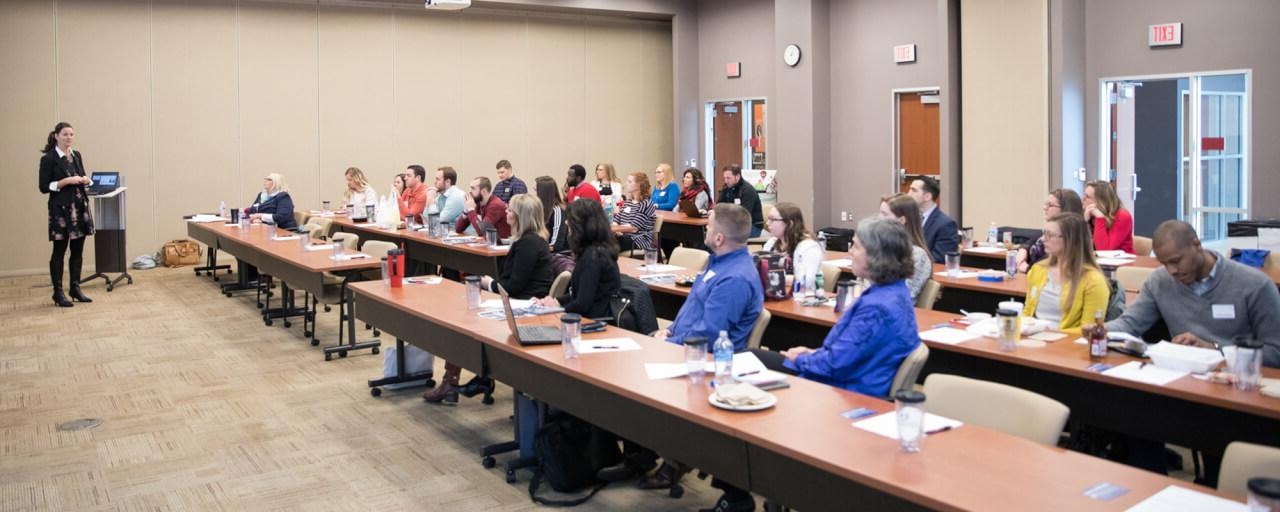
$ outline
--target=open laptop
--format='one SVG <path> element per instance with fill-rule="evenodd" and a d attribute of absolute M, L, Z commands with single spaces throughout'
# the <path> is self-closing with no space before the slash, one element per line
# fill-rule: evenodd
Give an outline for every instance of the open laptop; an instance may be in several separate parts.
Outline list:
<path fill-rule="evenodd" d="M 513 309 L 510 302 L 510 298 L 505 289 L 499 283 L 498 288 L 502 299 L 504 311 L 511 333 L 521 345 L 540 345 L 557 344 L 561 342 L 561 332 L 558 327 L 542 325 L 534 326 L 521 326 L 517 325 Z"/>
<path fill-rule="evenodd" d="M 88 189 L 89 195 L 98 195 L 107 194 L 115 190 L 119 185 L 119 173 L 107 171 L 94 171 L 91 176 L 92 183 Z"/>
<path fill-rule="evenodd" d="M 678 202 L 678 207 L 682 213 L 691 218 L 702 218 L 703 214 L 698 210 L 693 201 L 689 200 L 682 200 Z"/>

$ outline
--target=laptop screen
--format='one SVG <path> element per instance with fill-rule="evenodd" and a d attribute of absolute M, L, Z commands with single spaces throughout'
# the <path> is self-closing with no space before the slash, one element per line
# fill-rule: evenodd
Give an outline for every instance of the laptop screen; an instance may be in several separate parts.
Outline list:
<path fill-rule="evenodd" d="M 115 186 L 119 175 L 115 173 L 94 173 L 91 178 L 94 186 L 103 187 L 110 187 Z"/>

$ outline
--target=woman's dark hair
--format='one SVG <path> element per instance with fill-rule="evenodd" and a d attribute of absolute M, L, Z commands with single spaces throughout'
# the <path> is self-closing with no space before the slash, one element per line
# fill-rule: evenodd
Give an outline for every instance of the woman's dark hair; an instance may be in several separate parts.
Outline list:
<path fill-rule="evenodd" d="M 565 203 L 561 197 L 559 189 L 554 179 L 548 176 L 540 176 L 535 179 L 535 188 L 537 197 L 541 200 L 544 216 L 544 221 L 551 218 L 553 214 L 553 210 L 558 207 L 563 208 Z"/>
<path fill-rule="evenodd" d="M 871 217 L 860 221 L 855 232 L 855 238 L 865 251 L 867 271 L 870 275 L 866 277 L 877 284 L 889 284 L 910 277 L 914 272 L 914 264 L 912 254 L 912 243 L 905 227 L 896 220 Z"/>
<path fill-rule="evenodd" d="M 692 174 L 693 178 L 693 188 L 700 188 L 705 185 L 705 181 L 704 177 L 702 173 L 699 169 L 692 167 L 685 169 L 681 176 Z"/>
<path fill-rule="evenodd" d="M 47 153 L 53 149 L 57 143 L 56 136 L 62 130 L 73 126 L 67 122 L 58 122 L 53 129 L 48 135 L 46 144 L 40 153 Z"/>
<path fill-rule="evenodd" d="M 569 205 L 568 212 L 568 224 L 570 229 L 569 246 L 575 258 L 581 258 L 586 251 L 593 248 L 605 251 L 609 258 L 616 260 L 619 250 L 617 241 L 611 230 L 609 222 L 601 205 L 593 200 L 585 199 L 578 199 Z"/>
<path fill-rule="evenodd" d="M 1054 196 L 1059 202 L 1060 213 L 1074 213 L 1083 216 L 1083 210 L 1082 201 L 1080 197 L 1073 189 L 1061 188 L 1050 192 L 1050 195 Z"/>
<path fill-rule="evenodd" d="M 795 249 L 801 242 L 809 237 L 805 224 L 802 211 L 795 203 L 783 202 L 775 205 L 774 209 L 786 226 L 782 239 L 780 240 L 788 255 L 794 258 Z"/>

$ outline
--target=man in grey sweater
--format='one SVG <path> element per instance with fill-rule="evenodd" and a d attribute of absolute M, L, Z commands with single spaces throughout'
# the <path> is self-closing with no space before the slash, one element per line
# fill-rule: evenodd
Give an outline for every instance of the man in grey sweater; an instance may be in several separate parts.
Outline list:
<path fill-rule="evenodd" d="M 1255 338 L 1264 342 L 1264 366 L 1280 368 L 1280 294 L 1275 283 L 1266 275 L 1257 270 L 1225 258 L 1221 254 L 1203 248 L 1193 228 L 1185 222 L 1170 220 L 1159 225 L 1153 236 L 1153 247 L 1157 258 L 1163 266 L 1155 270 L 1144 283 L 1136 301 L 1127 307 L 1123 316 L 1106 324 L 1107 331 L 1118 331 L 1140 336 L 1162 317 L 1168 327 L 1174 343 L 1212 348 L 1223 345 L 1231 345 L 1238 337 Z"/>

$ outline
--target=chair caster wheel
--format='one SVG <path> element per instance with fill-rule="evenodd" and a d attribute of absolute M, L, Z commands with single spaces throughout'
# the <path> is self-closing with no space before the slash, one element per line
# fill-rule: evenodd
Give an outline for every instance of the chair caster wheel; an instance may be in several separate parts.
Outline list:
<path fill-rule="evenodd" d="M 340 358 L 346 358 L 348 354 L 346 351 L 341 351 L 338 353 Z"/>
<path fill-rule="evenodd" d="M 482 466 L 487 469 L 491 469 L 491 468 L 495 467 L 496 463 L 495 459 L 491 456 L 487 456 L 482 459 Z"/>
<path fill-rule="evenodd" d="M 370 394 L 371 392 L 372 397 L 378 397 L 382 394 L 381 388 L 375 387 L 370 389 Z"/>
<path fill-rule="evenodd" d="M 233 295 L 229 292 L 224 292 L 224 295 L 229 298 Z"/>
<path fill-rule="evenodd" d="M 495 402 L 494 401 L 493 397 L 490 395 L 485 395 L 482 399 L 482 403 L 485 405 L 491 405 Z"/>
<path fill-rule="evenodd" d="M 424 386 L 428 388 L 434 388 L 437 384 L 437 382 L 433 379 L 426 379 L 428 380 L 424 381 Z"/>
<path fill-rule="evenodd" d="M 380 347 L 373 347 L 371 350 L 371 354 L 376 355 L 380 353 Z"/>
<path fill-rule="evenodd" d="M 313 333 L 312 331 L 304 331 L 304 337 L 311 337 Z"/>
<path fill-rule="evenodd" d="M 283 326 L 286 328 L 290 328 L 291 326 L 292 325 L 290 321 L 286 320 L 283 322 Z"/>
<path fill-rule="evenodd" d="M 380 337 L 381 333 L 380 330 L 375 328 L 376 329 L 373 329 L 372 333 L 374 337 Z"/>
<path fill-rule="evenodd" d="M 266 326 L 270 326 L 273 325 L 273 321 L 270 319 L 265 319 L 264 322 Z"/>
<path fill-rule="evenodd" d="M 260 309 L 264 308 L 264 304 L 258 301 L 257 306 Z"/>
<path fill-rule="evenodd" d="M 310 340 L 311 345 L 314 346 L 318 346 L 319 344 L 319 340 L 314 338 Z"/>
<path fill-rule="evenodd" d="M 330 305 L 326 305 L 324 306 L 324 310 L 327 314 L 327 312 L 331 312 L 331 307 Z"/>
<path fill-rule="evenodd" d="M 675 484 L 668 490 L 669 497 L 674 499 L 678 499 L 683 496 L 685 491 L 683 487 L 679 484 Z"/>
<path fill-rule="evenodd" d="M 506 470 L 506 482 L 509 484 L 514 484 L 516 481 L 516 477 L 515 470 Z"/>
<path fill-rule="evenodd" d="M 114 285 L 108 284 L 106 288 L 107 293 L 108 292 L 112 292 L 114 287 Z M 131 282 L 130 284 L 132 284 Z"/>
<path fill-rule="evenodd" d="M 325 353 L 325 361 L 331 361 L 331 354 L 329 353 Z"/>

